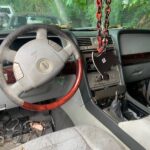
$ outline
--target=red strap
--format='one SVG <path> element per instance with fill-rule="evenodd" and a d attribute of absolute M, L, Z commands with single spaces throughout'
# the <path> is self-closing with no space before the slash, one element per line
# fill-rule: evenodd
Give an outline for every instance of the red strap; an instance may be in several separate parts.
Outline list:
<path fill-rule="evenodd" d="M 102 28 L 102 4 L 103 6 L 102 2 L 104 1 L 100 0 L 96 0 L 97 8 L 96 16 L 97 20 L 97 26 L 98 34 L 97 38 L 98 44 L 97 50 L 99 54 L 103 53 L 103 52 L 105 49 L 108 43 L 108 36 L 109 32 L 108 30 L 109 24 L 109 17 L 111 10 L 110 6 L 111 2 L 111 0 L 105 0 L 106 4 L 105 10 L 105 14 L 104 27 L 102 32 Z"/>

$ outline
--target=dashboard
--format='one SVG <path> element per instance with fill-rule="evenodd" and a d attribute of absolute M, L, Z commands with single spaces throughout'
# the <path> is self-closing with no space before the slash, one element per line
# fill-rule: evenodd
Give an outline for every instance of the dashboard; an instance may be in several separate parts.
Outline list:
<path fill-rule="evenodd" d="M 92 61 L 92 52 L 95 52 L 96 54 L 97 42 L 96 35 L 94 36 L 90 36 L 90 38 L 87 34 L 87 36 L 77 37 L 77 41 L 84 60 L 85 67 L 85 71 L 87 76 L 87 81 L 88 79 L 89 86 L 93 94 L 93 97 L 97 100 L 105 99 L 106 98 L 110 98 L 115 96 L 115 92 L 117 91 L 119 95 L 120 95 L 125 92 L 124 84 L 122 81 L 120 66 L 120 63 L 116 65 L 111 67 L 111 69 L 107 72 L 108 76 L 107 78 L 102 79 L 101 75 L 97 71 Z M 107 53 L 114 53 L 118 58 L 119 60 L 118 54 L 116 50 L 114 40 L 113 42 L 113 37 L 110 35 L 108 39 Z M 110 57 L 109 59 L 111 59 Z"/>
<path fill-rule="evenodd" d="M 150 77 L 150 71 L 149 73 L 150 67 L 150 31 L 146 30 L 124 30 L 119 33 L 119 41 L 121 57 L 124 74 L 125 81 L 128 82 L 132 82 L 141 80 L 146 79 Z"/>
<path fill-rule="evenodd" d="M 91 89 L 94 90 L 102 89 L 106 87 L 116 85 L 120 82 L 120 78 L 119 73 L 118 66 L 112 67 L 110 71 L 106 72 L 108 73 L 108 77 L 106 79 L 102 79 L 100 74 L 97 71 L 93 63 L 92 58 L 92 52 L 96 52 L 97 45 L 93 42 L 91 37 L 91 46 L 80 46 L 80 44 L 83 45 L 81 42 L 84 39 L 84 43 L 87 42 L 85 41 L 90 39 L 82 38 L 79 39 L 78 39 L 81 52 L 83 56 L 85 64 L 86 71 L 89 83 Z M 109 42 L 107 50 L 107 53 L 111 53 L 109 52 L 115 53 L 115 51 L 111 37 L 109 37 Z M 96 38 L 94 37 L 92 38 L 94 39 Z M 86 47 L 86 51 L 85 49 Z"/>
<path fill-rule="evenodd" d="M 138 76 L 136 77 L 132 75 L 133 71 L 136 67 L 133 65 L 138 65 L 140 64 L 125 64 L 132 60 L 132 55 L 137 55 L 141 52 L 142 47 L 142 53 L 146 54 L 150 52 L 150 41 L 149 43 L 150 34 L 144 33 L 139 33 L 139 31 L 135 31 L 132 35 L 130 31 L 115 29 L 111 29 L 109 38 L 108 43 L 107 51 L 115 54 L 118 58 L 119 64 L 112 66 L 108 72 L 108 78 L 102 79 L 100 75 L 95 68 L 93 64 L 91 56 L 92 56 L 92 52 L 96 52 L 97 42 L 96 36 L 97 32 L 92 30 L 90 31 L 65 31 L 76 44 L 77 44 L 84 61 L 84 69 L 89 87 L 91 91 L 93 97 L 98 100 L 109 98 L 114 98 L 116 91 L 120 95 L 124 94 L 126 90 L 125 86 L 125 82 L 131 82 L 137 80 L 139 80 Z M 73 62 L 74 58 L 72 56 L 66 64 L 65 68 L 62 71 L 54 80 L 47 83 L 41 87 L 22 94 L 21 97 L 27 99 L 31 102 L 37 102 L 43 100 L 54 99 L 58 97 L 63 96 L 70 88 L 73 84 L 75 79 L 75 63 Z M 17 51 L 23 44 L 35 38 L 35 33 L 31 33 L 24 35 L 15 40 L 11 48 Z M 7 81 L 10 85 L 16 81 L 13 75 L 12 66 L 11 62 L 5 61 L 4 64 L 4 73 Z M 1 90 L 0 89 L 0 93 L 2 99 L 3 99 L 0 103 L 0 109 L 3 109 L 3 107 L 10 108 L 15 107 Z M 48 38 L 63 47 L 63 40 L 59 37 L 50 33 L 49 32 Z M 146 57 L 147 62 L 141 62 L 144 63 L 144 68 L 147 63 L 150 67 L 149 63 L 150 57 L 146 56 L 148 55 L 140 55 L 140 59 L 143 56 L 143 61 Z M 2 40 L 8 35 L 0 35 L 0 44 Z M 146 74 L 144 71 L 144 77 L 149 77 L 150 75 L 147 70 Z M 144 46 L 140 44 L 140 40 L 141 41 L 145 42 Z M 134 56 L 135 58 L 133 62 L 135 63 L 136 59 L 136 56 Z M 135 50 L 139 49 L 135 54 Z M 134 38 L 138 36 L 140 38 Z M 123 79 L 125 75 L 125 80 Z"/>

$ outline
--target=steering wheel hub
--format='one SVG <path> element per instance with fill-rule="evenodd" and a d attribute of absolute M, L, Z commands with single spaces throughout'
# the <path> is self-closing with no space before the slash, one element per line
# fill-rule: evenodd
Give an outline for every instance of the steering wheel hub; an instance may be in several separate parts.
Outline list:
<path fill-rule="evenodd" d="M 52 63 L 47 59 L 45 58 L 40 59 L 37 63 L 37 67 L 40 72 L 44 73 L 48 73 L 52 71 L 53 69 Z"/>

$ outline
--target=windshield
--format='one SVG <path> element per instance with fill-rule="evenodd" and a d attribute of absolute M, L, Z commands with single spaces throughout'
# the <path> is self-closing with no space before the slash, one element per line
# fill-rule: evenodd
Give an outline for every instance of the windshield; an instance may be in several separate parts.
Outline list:
<path fill-rule="evenodd" d="M 26 24 L 33 24 L 38 23 L 53 24 L 58 25 L 64 28 L 73 28 L 71 29 L 78 28 L 96 28 L 96 0 L 0 0 L 0 30 L 10 31 L 10 29 L 14 29 Z M 112 0 L 111 6 L 110 23 L 110 27 L 121 28 L 133 28 L 150 29 L 150 0 Z M 105 4 L 104 7 L 105 9 Z"/>

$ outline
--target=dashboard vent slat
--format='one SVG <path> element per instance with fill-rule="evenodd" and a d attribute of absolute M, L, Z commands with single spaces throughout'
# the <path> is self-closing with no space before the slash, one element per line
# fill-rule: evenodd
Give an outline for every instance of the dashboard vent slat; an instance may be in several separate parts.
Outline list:
<path fill-rule="evenodd" d="M 77 39 L 79 46 L 91 46 L 92 44 L 91 39 L 89 38 L 77 38 Z"/>

